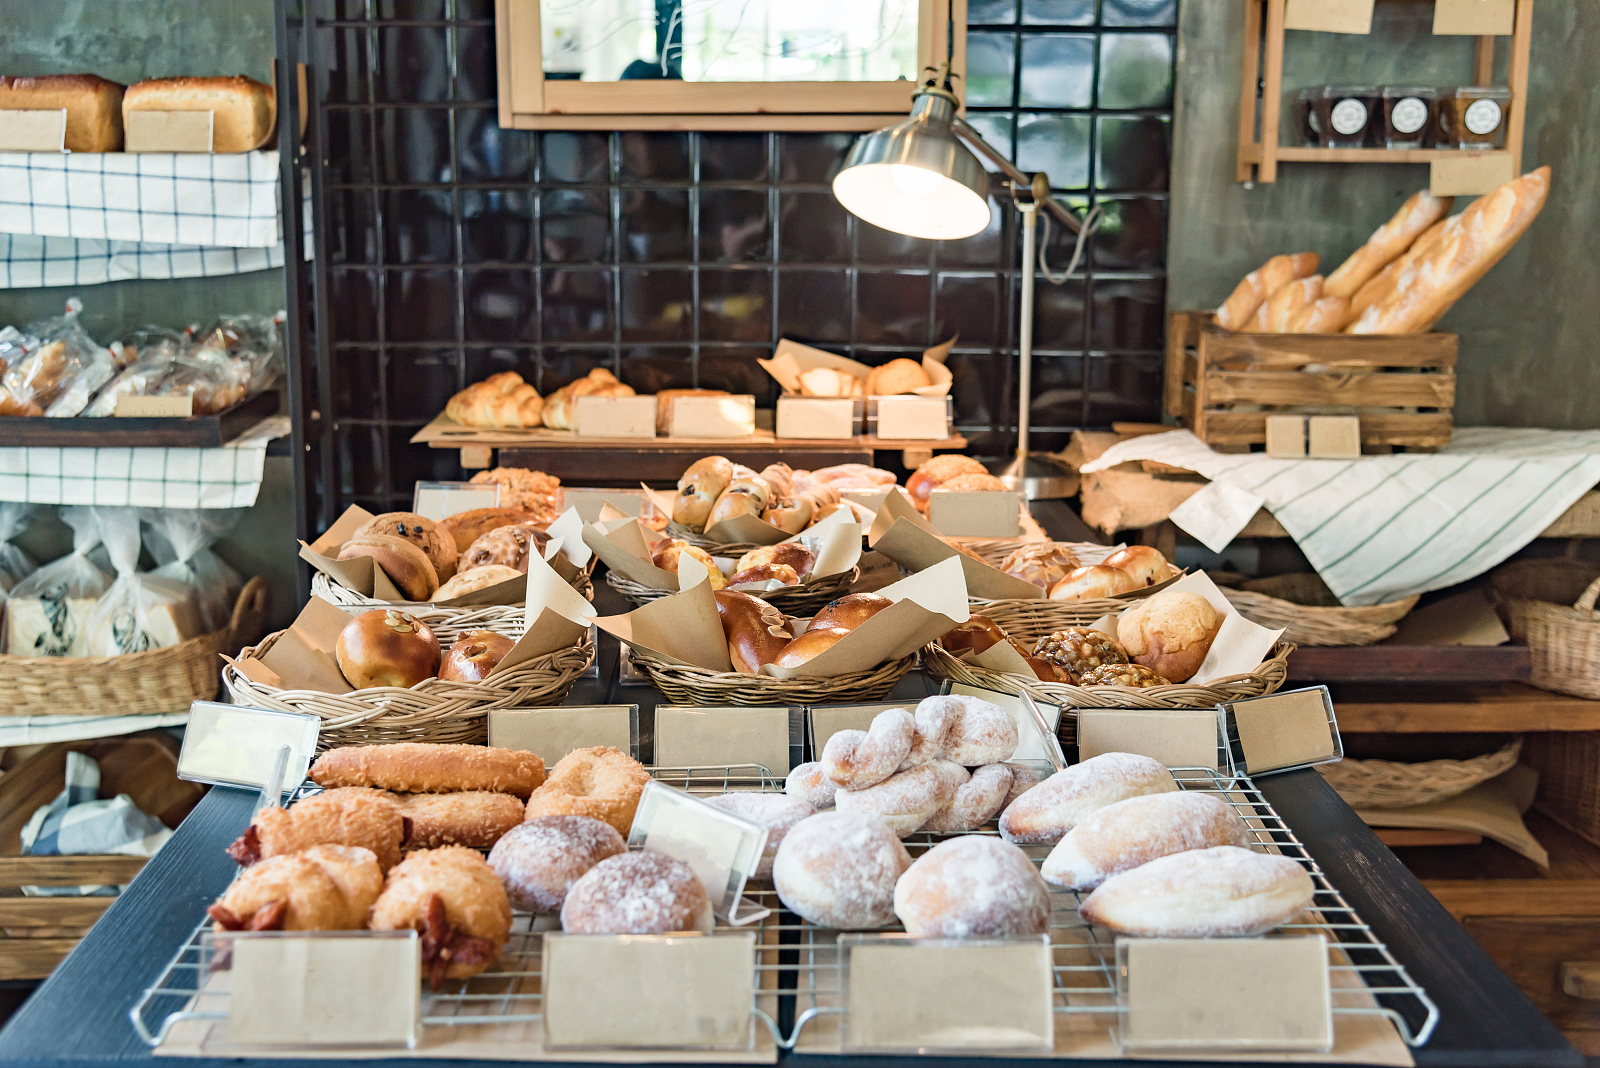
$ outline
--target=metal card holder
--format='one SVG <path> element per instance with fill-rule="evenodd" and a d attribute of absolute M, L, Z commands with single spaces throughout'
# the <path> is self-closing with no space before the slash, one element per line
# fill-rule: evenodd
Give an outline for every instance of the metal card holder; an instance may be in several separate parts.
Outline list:
<path fill-rule="evenodd" d="M 573 749 L 607 745 L 622 750 L 635 760 L 641 759 L 641 717 L 639 704 L 620 704 L 608 705 L 563 705 L 533 708 L 493 709 L 488 714 L 489 744 L 503 748 L 524 749 L 538 753 L 551 765 Z M 584 716 L 600 717 L 604 722 L 598 726 L 583 726 Z M 625 725 L 618 721 L 625 717 Z"/>
<path fill-rule="evenodd" d="M 1318 685 L 1218 705 L 1219 716 L 1225 733 L 1233 775 L 1258 777 L 1342 761 L 1343 745 L 1329 688 Z"/>
<path fill-rule="evenodd" d="M 628 838 L 629 848 L 654 851 L 680 861 L 692 869 L 708 893 L 716 916 L 737 927 L 769 916 L 771 910 L 754 904 L 741 897 L 746 884 L 759 865 L 768 835 L 766 828 L 712 805 L 686 792 L 651 778 L 641 794 Z"/>
<path fill-rule="evenodd" d="M 176 771 L 180 779 L 236 788 L 264 790 L 270 784 L 291 789 L 303 781 L 314 757 L 321 721 L 317 716 L 205 701 L 193 701 Z M 286 746 L 292 754 L 281 767 L 276 766 Z"/>
<path fill-rule="evenodd" d="M 1018 723 L 1019 743 L 1015 760 L 1028 764 L 1048 765 L 1052 773 L 1067 767 L 1057 732 L 1063 711 L 1061 706 L 1037 701 L 1025 692 L 1015 694 L 952 682 L 947 679 L 941 684 L 940 693 L 978 697 L 1011 712 Z"/>

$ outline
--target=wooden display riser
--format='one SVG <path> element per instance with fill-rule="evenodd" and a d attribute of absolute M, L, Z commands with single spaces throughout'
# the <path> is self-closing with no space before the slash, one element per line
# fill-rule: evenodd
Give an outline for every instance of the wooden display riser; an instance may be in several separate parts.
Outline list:
<path fill-rule="evenodd" d="M 1600 702 L 1542 690 L 1522 683 L 1505 682 L 1464 685 L 1418 685 L 1363 683 L 1330 685 L 1341 733 L 1442 733 L 1600 730 Z"/>
<path fill-rule="evenodd" d="M 1288 682 L 1295 684 L 1375 683 L 1406 684 L 1438 682 L 1448 684 L 1516 682 L 1526 680 L 1531 672 L 1529 647 L 1509 644 L 1492 647 L 1456 646 L 1413 646 L 1381 644 L 1368 646 L 1321 647 L 1301 646 L 1288 660 Z"/>

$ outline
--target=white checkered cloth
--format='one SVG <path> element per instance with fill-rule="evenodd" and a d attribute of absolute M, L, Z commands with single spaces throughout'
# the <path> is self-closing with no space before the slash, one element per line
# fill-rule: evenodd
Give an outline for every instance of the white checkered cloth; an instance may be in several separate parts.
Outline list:
<path fill-rule="evenodd" d="M 289 434 L 289 420 L 281 416 L 263 421 L 233 441 L 219 448 L 146 447 L 124 448 L 0 447 L 0 500 L 25 503 L 180 508 L 232 508 L 253 506 L 259 491 L 268 441 Z"/>
<path fill-rule="evenodd" d="M 284 247 L 258 248 L 211 247 L 0 234 L 0 290 L 58 286 L 82 286 L 133 279 L 172 279 L 239 274 L 283 266 Z"/>
<path fill-rule="evenodd" d="M 273 150 L 234 154 L 118 153 L 0 153 L 0 232 L 36 236 L 216 247 L 269 248 L 282 243 L 278 198 L 278 152 Z"/>

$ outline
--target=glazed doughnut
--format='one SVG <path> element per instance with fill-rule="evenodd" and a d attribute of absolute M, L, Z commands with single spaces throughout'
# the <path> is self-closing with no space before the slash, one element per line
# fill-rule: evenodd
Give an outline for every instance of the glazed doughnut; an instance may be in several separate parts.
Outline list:
<path fill-rule="evenodd" d="M 1176 791 L 1178 787 L 1171 774 L 1160 762 L 1140 755 L 1114 752 L 1099 755 L 1055 774 L 1011 803 L 1002 814 L 999 825 L 1002 836 L 1008 841 L 1025 844 L 1053 844 L 1094 811 L 1129 797 Z"/>
<path fill-rule="evenodd" d="M 628 852 L 625 840 L 611 825 L 585 816 L 569 815 L 537 817 L 513 828 L 496 842 L 488 857 L 489 865 L 500 879 L 514 908 L 537 913 L 558 913 L 572 884 L 600 861 Z"/>
<path fill-rule="evenodd" d="M 836 811 L 875 818 L 886 825 L 897 836 L 903 838 L 916 831 L 952 799 L 960 783 L 947 769 L 934 762 L 899 772 L 879 783 L 859 790 L 839 789 L 835 796 Z"/>
<path fill-rule="evenodd" d="M 592 934 L 660 934 L 688 931 L 710 932 L 714 925 L 712 905 L 704 887 L 688 865 L 659 853 L 645 851 L 623 853 L 598 862 L 570 886 L 560 911 L 562 931 Z"/>
<path fill-rule="evenodd" d="M 796 766 L 789 773 L 785 782 L 785 793 L 789 796 L 804 801 L 819 810 L 833 807 L 837 786 L 827 775 L 821 762 L 808 762 Z"/>
<path fill-rule="evenodd" d="M 1122 933 L 1151 937 L 1246 937 L 1265 933 L 1289 921 L 1312 904 L 1316 886 L 1303 866 L 1288 857 L 1228 845 L 1171 854 L 1109 878 L 1079 904 L 1082 918 Z"/>
<path fill-rule="evenodd" d="M 400 742 L 330 749 L 319 757 L 308 772 L 311 780 L 324 787 L 364 786 L 404 793 L 442 793 L 475 790 L 510 793 L 526 799 L 545 779 L 544 762 L 532 752 L 467 744 Z"/>
<path fill-rule="evenodd" d="M 776 852 L 789 831 L 805 819 L 815 814 L 815 809 L 807 802 L 782 794 L 767 794 L 752 792 L 739 792 L 706 799 L 709 804 L 766 828 L 768 835 L 758 867 L 750 874 L 757 879 L 770 879 Z"/>
<path fill-rule="evenodd" d="M 974 831 L 1001 810 L 1005 802 L 1012 780 L 1011 766 L 1003 763 L 984 765 L 972 772 L 966 782 L 958 786 L 951 801 L 933 815 L 920 829 L 926 832 L 945 833 L 962 833 Z"/>
<path fill-rule="evenodd" d="M 1004 764 L 1012 773 L 1006 797 L 1002 805 L 1002 809 L 1041 781 L 1040 774 L 1030 766 L 1017 762 L 1011 761 Z"/>
<path fill-rule="evenodd" d="M 1048 889 L 1021 848 L 989 836 L 969 835 L 940 843 L 918 858 L 899 880 L 894 892 L 894 910 L 910 936 L 927 938 L 1011 937 L 1043 934 L 1048 930 L 1051 912 Z"/>
<path fill-rule="evenodd" d="M 1044 861 L 1040 872 L 1047 882 L 1070 889 L 1091 890 L 1113 875 L 1133 869 L 1168 854 L 1217 846 L 1247 846 L 1251 838 L 1246 824 L 1230 805 L 1211 794 L 1181 791 L 1128 798 L 1096 811 L 1068 832 Z"/>
<path fill-rule="evenodd" d="M 874 717 L 867 731 L 841 730 L 830 737 L 825 744 L 821 759 L 825 773 L 838 787 L 860 790 L 880 783 L 896 772 L 911 751 L 917 721 L 903 708 L 885 710 Z"/>
<path fill-rule="evenodd" d="M 593 747 L 573 750 L 554 765 L 547 780 L 529 797 L 525 812 L 527 819 L 553 815 L 580 815 L 598 819 L 609 824 L 625 837 L 630 830 L 639 799 L 649 775 L 638 761 L 611 747 Z"/>
<path fill-rule="evenodd" d="M 911 865 L 911 858 L 899 840 L 882 822 L 868 817 L 840 812 L 822 812 L 803 821 L 786 834 L 774 861 L 773 880 L 783 905 L 818 928 L 867 929 L 886 926 L 894 921 L 893 903 L 896 882 Z"/>
<path fill-rule="evenodd" d="M 1020 738 L 1015 723 L 1009 712 L 987 701 L 966 695 L 935 695 L 920 701 L 915 712 L 916 732 L 906 763 L 912 766 L 940 756 L 967 767 L 1003 762 L 1014 754 Z"/>

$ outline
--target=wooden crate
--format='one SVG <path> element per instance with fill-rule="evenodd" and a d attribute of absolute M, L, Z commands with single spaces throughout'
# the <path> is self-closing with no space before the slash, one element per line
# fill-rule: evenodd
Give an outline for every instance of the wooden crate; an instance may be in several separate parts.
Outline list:
<path fill-rule="evenodd" d="M 1322 414 L 1359 415 L 1363 450 L 1378 451 L 1394 447 L 1429 449 L 1447 445 L 1451 437 L 1458 336 L 1437 331 L 1413 335 L 1279 334 L 1241 333 L 1218 328 L 1210 311 L 1185 311 L 1171 314 L 1167 338 L 1165 377 L 1165 410 L 1218 451 L 1248 451 L 1252 445 L 1265 445 L 1266 411 L 1239 408 L 1315 409 Z M 1304 371 L 1307 365 L 1339 365 L 1335 370 Z"/>

